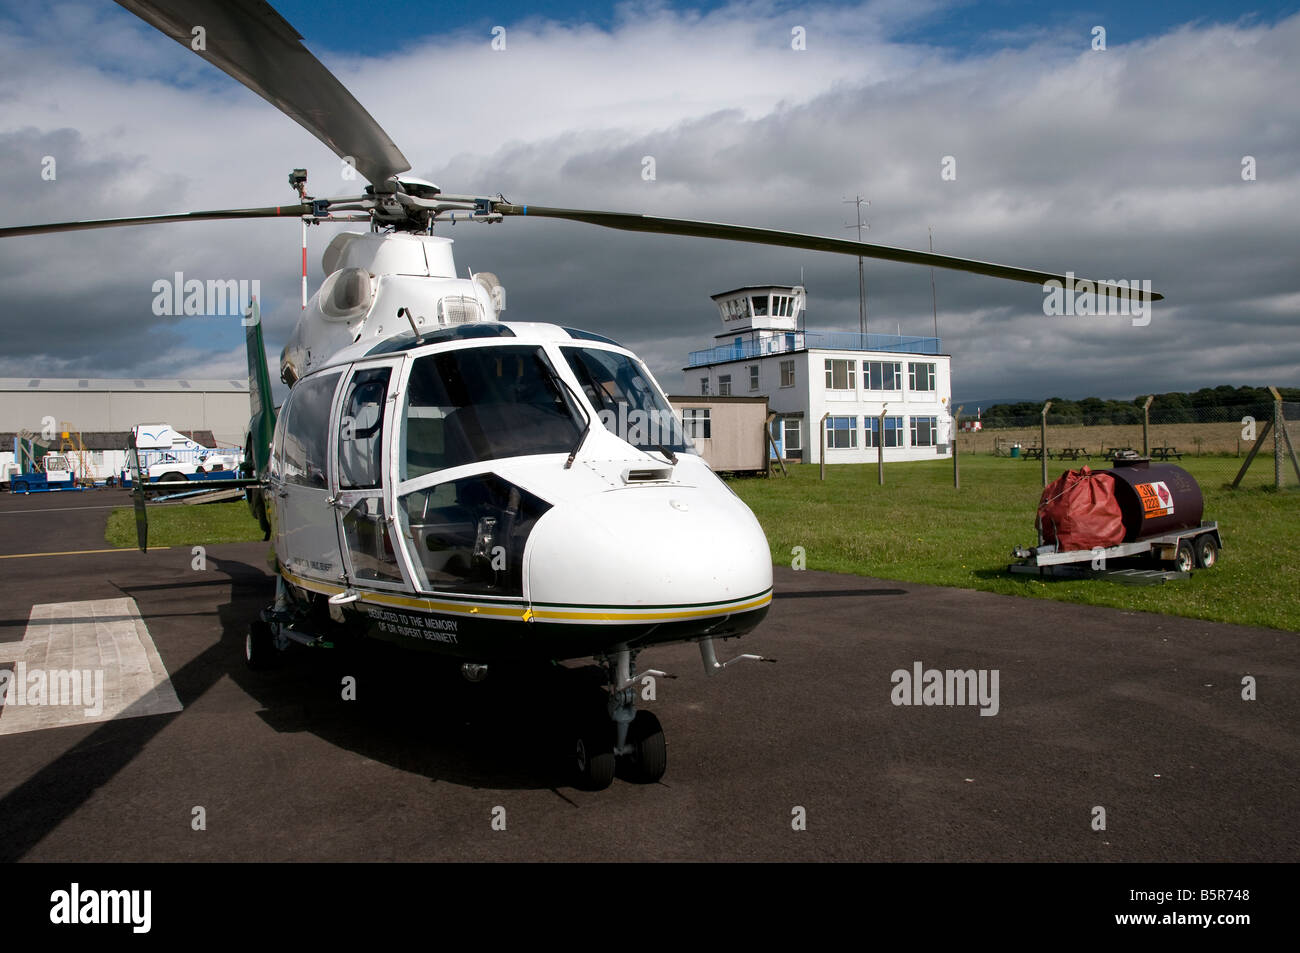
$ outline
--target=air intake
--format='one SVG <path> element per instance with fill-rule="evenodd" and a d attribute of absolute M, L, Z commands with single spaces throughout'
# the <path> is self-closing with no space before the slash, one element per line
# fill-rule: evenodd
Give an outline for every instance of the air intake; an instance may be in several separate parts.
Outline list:
<path fill-rule="evenodd" d="M 660 468 L 629 469 L 623 472 L 623 480 L 625 484 L 632 484 L 662 482 L 670 480 L 672 475 L 672 467 L 658 467 Z"/>
<path fill-rule="evenodd" d="M 438 319 L 439 325 L 454 325 L 481 322 L 483 318 L 477 298 L 465 296 L 447 296 L 440 299 L 438 306 Z"/>

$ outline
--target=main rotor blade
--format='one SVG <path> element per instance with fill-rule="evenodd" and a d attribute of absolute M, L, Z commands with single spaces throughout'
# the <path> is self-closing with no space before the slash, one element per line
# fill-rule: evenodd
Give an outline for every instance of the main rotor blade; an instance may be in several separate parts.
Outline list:
<path fill-rule="evenodd" d="M 91 220 L 35 225 L 0 227 L 0 238 L 36 234 L 183 221 L 285 217 L 298 217 L 313 214 L 313 207 L 309 202 L 294 205 L 244 209 L 203 211 L 99 220 Z"/>
<path fill-rule="evenodd" d="M 1059 282 L 1063 288 L 1076 288 L 1083 279 L 1028 269 L 888 246 L 763 228 L 668 218 L 632 213 L 554 208 L 493 202 L 492 209 L 504 215 L 557 218 L 624 230 L 728 240 L 828 252 L 929 266 L 1042 285 L 1049 281 Z M 1138 288 L 1131 289 L 1104 282 L 1092 282 L 1098 293 L 1142 300 L 1163 300 L 1163 295 Z"/>
<path fill-rule="evenodd" d="M 378 186 L 396 174 L 409 170 L 412 166 L 380 126 L 343 85 L 301 44 L 302 36 L 264 0 L 117 0 L 118 3 L 257 93 L 309 131 L 341 158 L 348 159 L 365 179 Z M 196 29 L 202 28 L 203 44 L 199 45 Z"/>

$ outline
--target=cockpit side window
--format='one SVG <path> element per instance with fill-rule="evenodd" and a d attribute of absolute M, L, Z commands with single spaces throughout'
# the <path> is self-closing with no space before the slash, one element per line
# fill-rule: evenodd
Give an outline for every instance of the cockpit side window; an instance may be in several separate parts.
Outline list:
<path fill-rule="evenodd" d="M 339 486 L 345 489 L 371 489 L 380 487 L 382 469 L 382 442 L 384 415 L 391 370 L 388 366 L 358 370 L 349 382 L 340 417 L 339 461 Z"/>
<path fill-rule="evenodd" d="M 540 346 L 510 345 L 457 349 L 416 358 L 406 388 L 400 480 L 407 480 L 439 470 L 502 457 L 565 452 L 572 449 L 585 424 L 580 412 L 566 392 Z"/>
<path fill-rule="evenodd" d="M 676 452 L 695 452 L 673 410 L 637 361 L 618 352 L 592 348 L 564 347 L 562 351 L 570 367 L 606 429 L 637 448 L 644 450 L 666 449 Z"/>
<path fill-rule="evenodd" d="M 288 413 L 283 442 L 283 475 L 286 482 L 324 490 L 327 482 L 326 452 L 329 420 L 334 393 L 341 374 L 336 372 L 306 378 L 294 385 L 287 405 Z"/>

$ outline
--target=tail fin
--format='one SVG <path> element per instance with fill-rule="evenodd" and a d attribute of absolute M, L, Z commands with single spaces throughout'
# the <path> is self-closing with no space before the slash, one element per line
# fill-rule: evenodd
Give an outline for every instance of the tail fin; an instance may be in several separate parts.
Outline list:
<path fill-rule="evenodd" d="M 265 481 L 269 468 L 270 447 L 276 422 L 276 416 L 260 318 L 260 303 L 253 297 L 245 317 L 247 357 L 248 366 L 251 416 L 246 444 L 245 475 Z M 256 487 L 249 487 L 247 493 L 248 502 L 268 538 L 270 530 L 261 490 Z"/>
<path fill-rule="evenodd" d="M 276 421 L 276 415 L 271 390 L 271 382 L 265 351 L 260 315 L 260 303 L 253 297 L 245 317 L 251 416 L 249 427 L 248 444 L 252 452 L 253 475 L 264 479 L 269 463 L 270 445 Z"/>

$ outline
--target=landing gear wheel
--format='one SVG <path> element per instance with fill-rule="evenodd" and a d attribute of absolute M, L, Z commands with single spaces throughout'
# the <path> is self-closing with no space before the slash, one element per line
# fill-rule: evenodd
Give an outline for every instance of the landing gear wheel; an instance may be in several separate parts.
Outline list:
<path fill-rule="evenodd" d="M 1197 538 L 1194 543 L 1195 555 L 1195 563 L 1198 568 L 1211 568 L 1217 563 L 1219 547 L 1213 535 L 1207 533 Z"/>
<path fill-rule="evenodd" d="M 658 782 L 666 772 L 666 743 L 662 726 L 653 712 L 640 709 L 629 727 L 627 740 L 632 750 L 626 757 L 629 779 L 637 783 L 648 784 Z"/>
<path fill-rule="evenodd" d="M 592 791 L 604 790 L 610 786 L 615 774 L 615 758 L 613 750 L 612 727 L 608 721 L 595 719 L 581 732 L 576 739 L 574 755 L 574 765 L 579 786 Z"/>
<path fill-rule="evenodd" d="M 1190 572 L 1196 567 L 1196 559 L 1192 545 L 1188 540 L 1183 540 L 1179 542 L 1176 555 L 1173 564 L 1175 569 L 1180 572 Z"/>
<path fill-rule="evenodd" d="M 280 657 L 274 643 L 274 638 L 270 625 L 259 619 L 251 623 L 245 639 L 244 651 L 246 665 L 251 671 L 263 670 L 275 667 Z"/>

